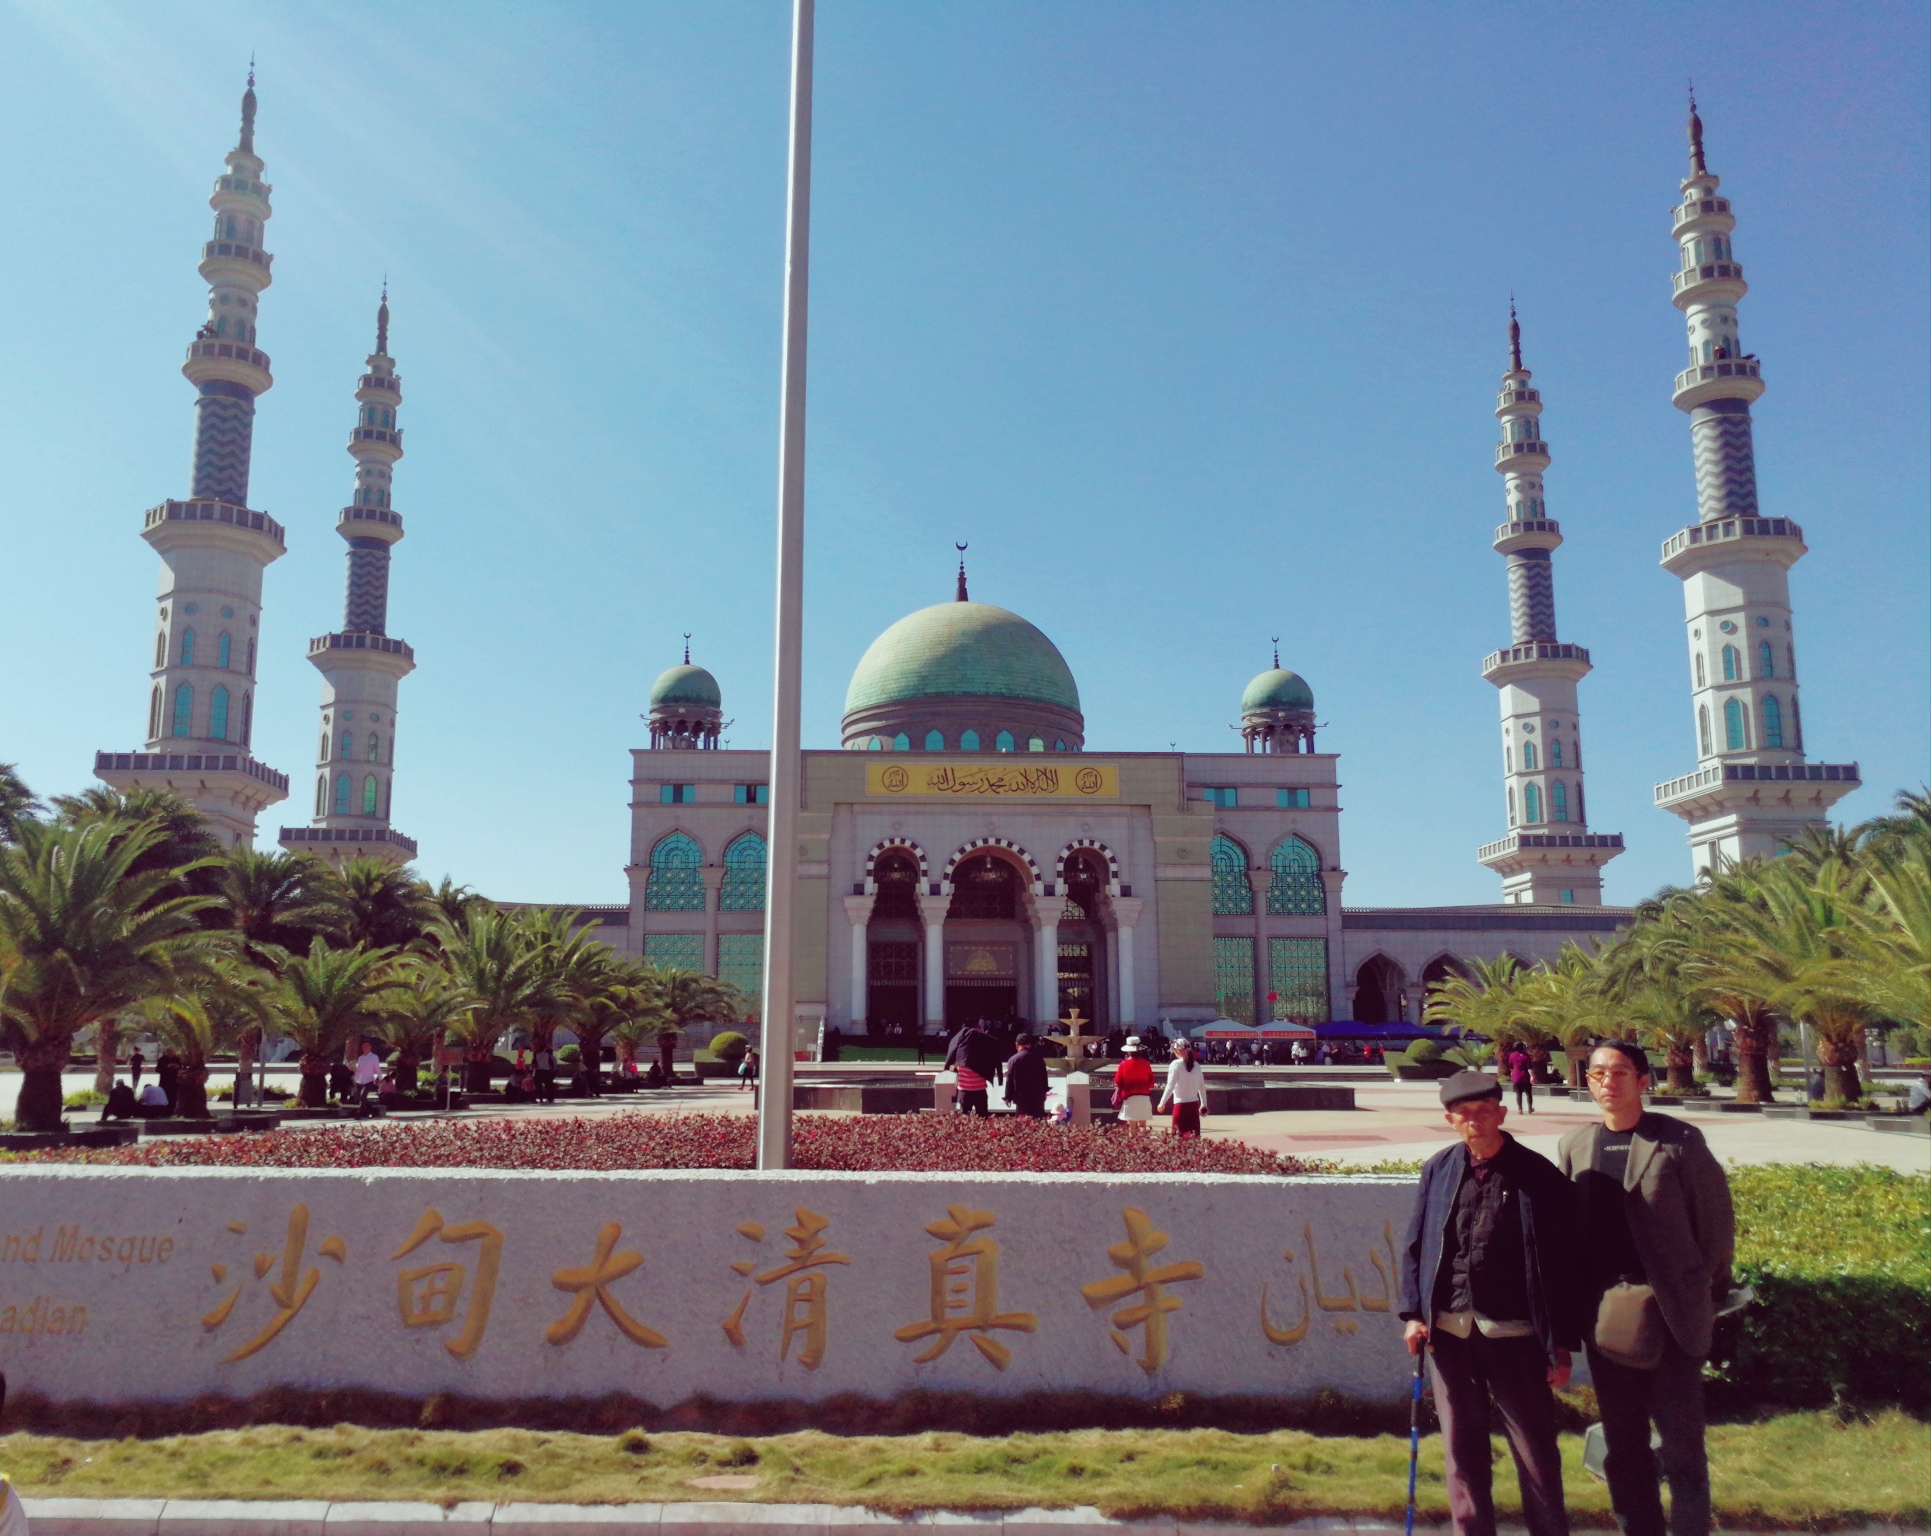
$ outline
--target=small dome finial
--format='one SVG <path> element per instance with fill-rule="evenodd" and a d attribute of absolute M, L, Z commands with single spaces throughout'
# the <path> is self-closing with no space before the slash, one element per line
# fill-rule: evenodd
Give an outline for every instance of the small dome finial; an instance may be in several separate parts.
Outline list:
<path fill-rule="evenodd" d="M 1690 145 L 1692 175 L 1707 175 L 1703 138 L 1703 127 L 1697 110 L 1693 79 L 1689 84 L 1689 112 L 1687 128 Z"/>
<path fill-rule="evenodd" d="M 965 563 L 963 556 L 968 547 L 968 543 L 955 543 L 955 548 L 960 554 L 955 600 L 961 602 L 969 601 Z"/>
<path fill-rule="evenodd" d="M 1523 371 L 1520 338 L 1520 330 L 1513 293 L 1510 300 L 1510 316 L 1509 333 L 1511 364 L 1511 370 L 1517 372 Z"/>
<path fill-rule="evenodd" d="M 386 273 L 383 279 L 377 319 L 376 353 L 383 355 L 387 355 L 388 328 L 390 315 L 387 300 Z"/>
<path fill-rule="evenodd" d="M 684 632 L 684 654 L 683 658 L 684 664 L 688 666 L 691 662 L 690 649 L 691 632 Z"/>
<path fill-rule="evenodd" d="M 255 92 L 255 59 L 251 51 L 247 83 L 242 102 L 242 112 L 239 148 L 241 152 L 253 154 L 253 140 L 257 103 Z"/>
<path fill-rule="evenodd" d="M 1271 638 L 1272 645 L 1273 665 L 1275 671 L 1280 669 L 1279 651 L 1278 648 L 1280 636 L 1276 635 Z"/>

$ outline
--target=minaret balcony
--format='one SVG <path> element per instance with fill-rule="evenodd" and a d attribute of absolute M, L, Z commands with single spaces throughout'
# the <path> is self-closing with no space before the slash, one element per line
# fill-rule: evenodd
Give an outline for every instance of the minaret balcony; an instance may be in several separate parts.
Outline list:
<path fill-rule="evenodd" d="M 1679 271 L 1672 275 L 1673 302 L 1681 309 L 1697 302 L 1737 302 L 1748 292 L 1741 263 L 1727 262 L 1709 263 Z"/>
<path fill-rule="evenodd" d="M 394 851 L 401 853 L 404 861 L 415 859 L 418 852 L 418 842 L 388 827 L 284 827 L 279 830 L 278 841 L 283 848 L 293 851 L 317 844 L 365 844 L 378 845 L 372 851 L 387 853 Z"/>
<path fill-rule="evenodd" d="M 272 193 L 272 186 L 250 177 L 237 175 L 225 175 L 215 179 L 214 192 L 248 195 L 266 201 Z"/>
<path fill-rule="evenodd" d="M 1522 867 L 1548 863 L 1598 865 L 1607 862 L 1624 851 L 1624 836 L 1620 834 L 1510 832 L 1504 837 L 1479 847 L 1476 860 L 1486 866 L 1513 865 Z"/>
<path fill-rule="evenodd" d="M 1807 553 L 1800 524 L 1784 518 L 1731 518 L 1687 527 L 1662 544 L 1661 565 L 1681 578 L 1704 566 L 1730 557 L 1767 558 L 1788 567 Z"/>
<path fill-rule="evenodd" d="M 1779 764 L 1717 763 L 1654 787 L 1654 804 L 1692 822 L 1747 803 L 1826 807 L 1862 785 L 1859 764 Z"/>
<path fill-rule="evenodd" d="M 356 444 L 369 443 L 384 445 L 396 449 L 399 454 L 402 450 L 402 429 L 391 429 L 375 427 L 358 427 L 352 430 L 350 441 L 351 452 Z"/>
<path fill-rule="evenodd" d="M 1497 408 L 1498 412 L 1515 405 L 1541 402 L 1540 391 L 1526 385 L 1513 388 L 1505 389 L 1498 393 Z"/>
<path fill-rule="evenodd" d="M 275 798 L 285 797 L 289 784 L 288 776 L 265 765 L 246 753 L 117 753 L 104 751 L 96 753 L 95 772 L 100 775 L 110 771 L 169 773 L 239 773 L 279 792 Z"/>
<path fill-rule="evenodd" d="M 1498 467 L 1506 466 L 1513 470 L 1522 470 L 1545 467 L 1550 462 L 1546 444 L 1540 439 L 1520 442 L 1505 442 L 1498 445 L 1495 452 L 1495 462 Z"/>
<path fill-rule="evenodd" d="M 338 531 L 346 537 L 367 537 L 382 538 L 392 543 L 403 537 L 403 516 L 393 509 L 352 505 L 341 509 L 338 521 Z"/>
<path fill-rule="evenodd" d="M 354 669 L 384 672 L 400 679 L 415 668 L 413 649 L 402 640 L 366 631 L 342 631 L 314 638 L 310 641 L 309 656 L 311 663 L 326 674 L 331 668 L 347 663 Z"/>
<path fill-rule="evenodd" d="M 396 374 L 386 374 L 366 373 L 358 379 L 357 399 L 363 398 L 363 392 L 376 392 L 400 400 L 402 394 L 400 376 Z"/>
<path fill-rule="evenodd" d="M 1526 519 L 1499 524 L 1495 531 L 1494 544 L 1495 551 L 1506 555 L 1525 548 L 1555 549 L 1563 542 L 1558 522 L 1553 519 Z"/>
<path fill-rule="evenodd" d="M 263 534 L 277 546 L 278 552 L 286 551 L 285 529 L 265 512 L 252 511 L 244 506 L 218 500 L 203 499 L 184 501 L 169 500 L 145 512 L 143 535 L 149 536 L 166 525 L 196 523 L 222 524 Z"/>
<path fill-rule="evenodd" d="M 1734 227 L 1730 200 L 1719 197 L 1707 197 L 1675 205 L 1672 214 L 1672 232 L 1679 235 L 1686 232 L 1693 222 L 1700 219 L 1729 219 L 1724 231 Z"/>
<path fill-rule="evenodd" d="M 1578 680 L 1592 670 L 1589 651 L 1584 647 L 1558 642 L 1531 642 L 1502 649 L 1485 657 L 1481 668 L 1483 677 L 1498 687 L 1518 677 L 1554 677 Z"/>
<path fill-rule="evenodd" d="M 210 262 L 235 261 L 249 264 L 265 272 L 271 270 L 274 257 L 263 249 L 241 242 L 222 240 L 204 243 L 202 269 L 204 277 L 208 275 L 207 267 Z"/>
<path fill-rule="evenodd" d="M 1712 399 L 1727 398 L 1754 401 L 1764 393 L 1760 362 L 1753 357 L 1718 360 L 1690 367 L 1675 377 L 1672 402 L 1677 409 L 1688 411 Z"/>

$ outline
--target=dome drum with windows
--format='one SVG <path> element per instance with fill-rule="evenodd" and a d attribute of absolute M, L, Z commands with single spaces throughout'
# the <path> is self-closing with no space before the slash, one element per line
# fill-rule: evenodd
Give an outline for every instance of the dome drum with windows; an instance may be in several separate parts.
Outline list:
<path fill-rule="evenodd" d="M 1278 754 L 1315 752 L 1315 702 L 1310 686 L 1297 674 L 1281 667 L 1276 649 L 1273 667 L 1252 679 L 1242 695 L 1240 731 L 1249 753 Z"/>
<path fill-rule="evenodd" d="M 714 676 L 705 668 L 691 664 L 687 642 L 682 665 L 670 667 L 659 676 L 651 689 L 647 719 L 650 730 L 650 747 L 655 750 L 718 750 L 725 723 L 722 716 L 721 690 Z"/>

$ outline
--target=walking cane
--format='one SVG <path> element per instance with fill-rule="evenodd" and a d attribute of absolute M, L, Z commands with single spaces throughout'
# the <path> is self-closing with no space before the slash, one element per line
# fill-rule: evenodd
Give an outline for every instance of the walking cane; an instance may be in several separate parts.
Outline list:
<path fill-rule="evenodd" d="M 1412 1382 L 1410 1424 L 1410 1451 L 1405 1536 L 1413 1536 L 1416 1511 L 1416 1496 L 1420 1427 L 1420 1411 L 1423 1392 L 1426 1341 L 1422 1340 L 1416 1352 L 1416 1363 Z"/>

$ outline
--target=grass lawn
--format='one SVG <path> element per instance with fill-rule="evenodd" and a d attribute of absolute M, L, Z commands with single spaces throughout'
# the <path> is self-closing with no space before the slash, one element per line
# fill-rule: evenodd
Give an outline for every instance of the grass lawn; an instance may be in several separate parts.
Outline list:
<path fill-rule="evenodd" d="M 986 1438 L 940 1432 L 900 1437 L 840 1437 L 814 1431 L 751 1440 L 690 1433 L 592 1436 L 507 1429 L 473 1432 L 364 1429 L 343 1425 L 323 1430 L 265 1427 L 147 1440 L 78 1440 L 21 1433 L 0 1437 L 0 1464 L 27 1496 L 516 1500 L 583 1503 L 733 1499 L 866 1505 L 882 1511 L 1093 1505 L 1114 1516 L 1158 1515 L 1255 1521 L 1312 1515 L 1399 1516 L 1405 1501 L 1407 1440 L 1393 1436 L 1341 1438 L 1286 1431 L 1252 1436 L 1212 1430 L 1075 1431 Z M 1931 1424 L 1889 1411 L 1852 1423 L 1821 1412 L 1711 1429 L 1711 1448 L 1717 1521 L 1729 1529 L 1816 1528 L 1883 1522 L 1922 1527 L 1931 1521 Z M 1581 1438 L 1565 1436 L 1570 1506 L 1580 1525 L 1610 1525 L 1604 1486 L 1581 1469 Z M 1446 1518 L 1439 1439 L 1423 1441 L 1419 1506 L 1430 1519 Z M 1497 1440 L 1497 1509 L 1507 1519 L 1519 1515 L 1512 1467 Z"/>

